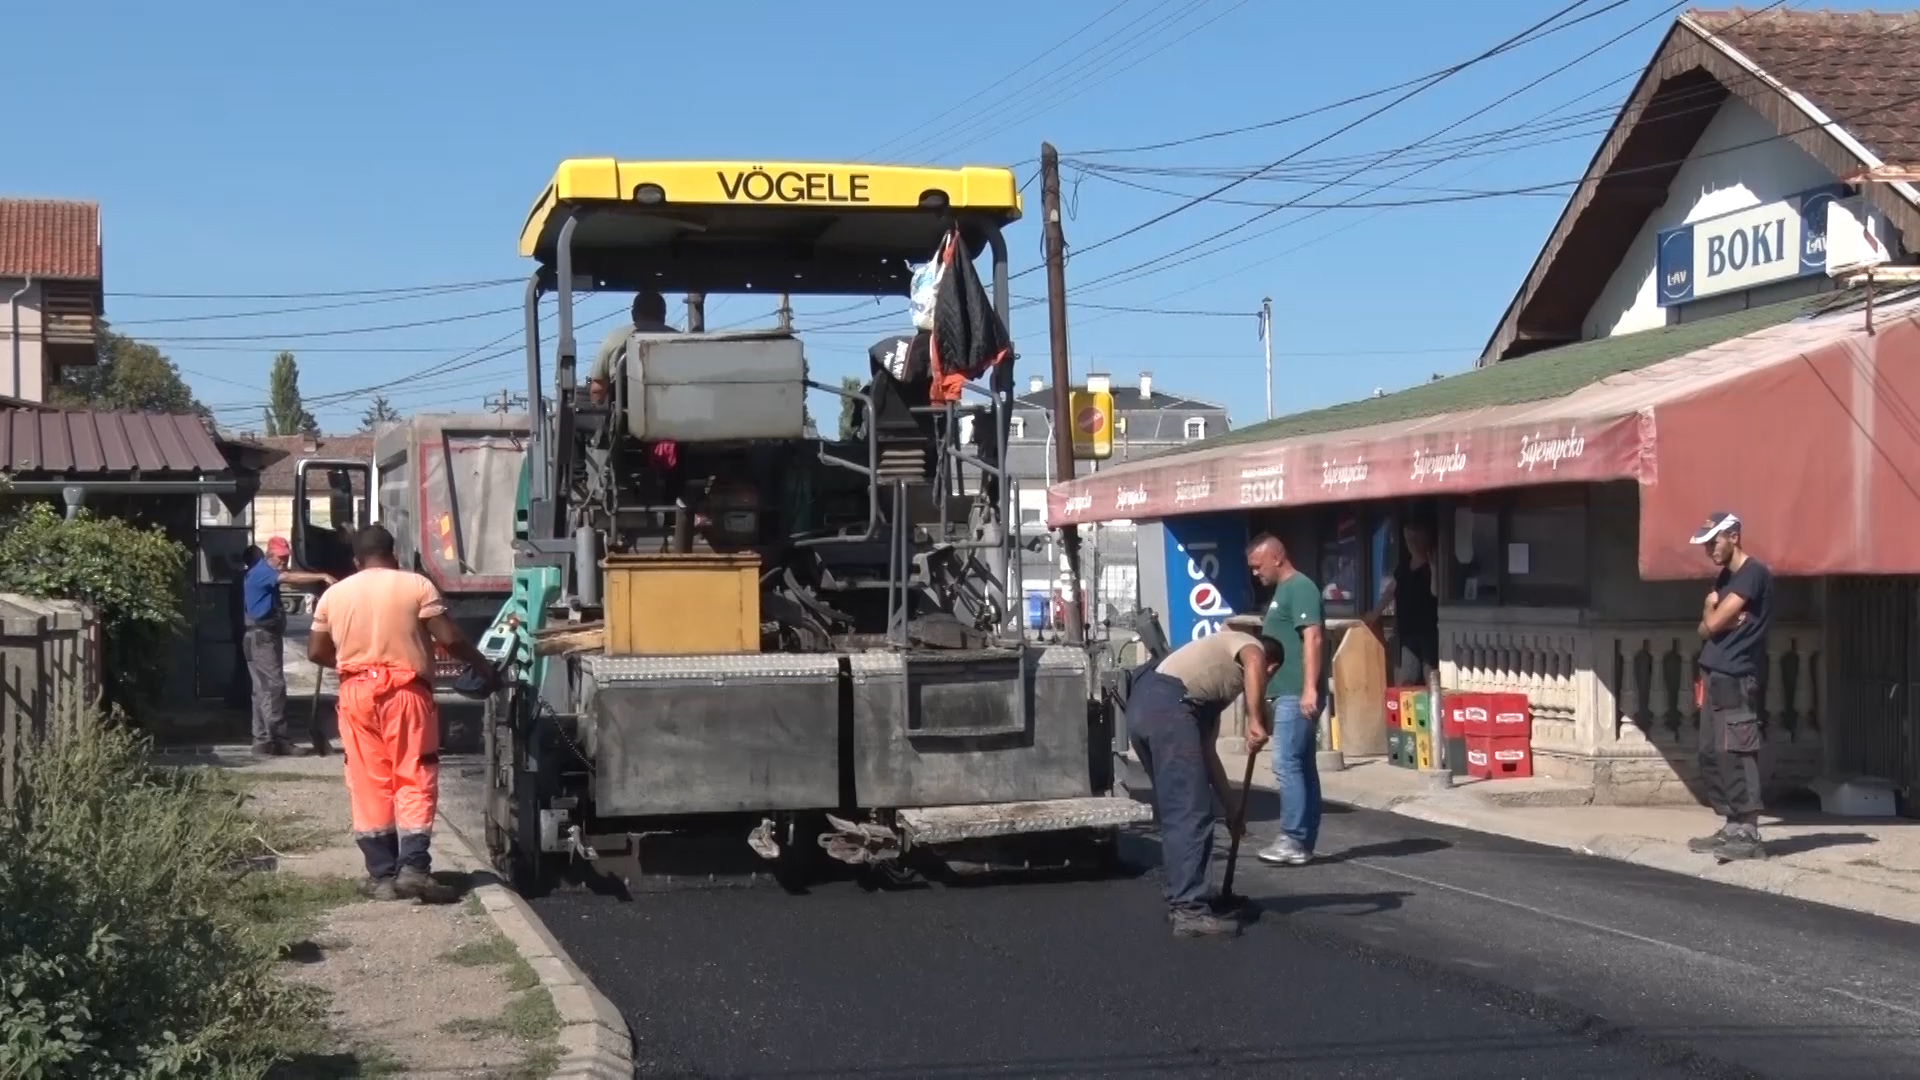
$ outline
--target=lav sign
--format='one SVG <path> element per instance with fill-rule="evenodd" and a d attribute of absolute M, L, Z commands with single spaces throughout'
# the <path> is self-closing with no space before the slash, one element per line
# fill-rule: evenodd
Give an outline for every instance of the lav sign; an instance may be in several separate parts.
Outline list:
<path fill-rule="evenodd" d="M 1252 607 L 1252 587 L 1244 553 L 1248 539 L 1245 515 L 1235 513 L 1176 517 L 1164 519 L 1167 632 L 1174 647 L 1218 632 L 1229 617 Z"/>
<path fill-rule="evenodd" d="M 1826 272 L 1826 220 L 1828 203 L 1847 194 L 1843 184 L 1806 191 L 1782 200 L 1664 230 L 1657 234 L 1657 293 L 1659 306 L 1666 307 L 1767 284 Z"/>

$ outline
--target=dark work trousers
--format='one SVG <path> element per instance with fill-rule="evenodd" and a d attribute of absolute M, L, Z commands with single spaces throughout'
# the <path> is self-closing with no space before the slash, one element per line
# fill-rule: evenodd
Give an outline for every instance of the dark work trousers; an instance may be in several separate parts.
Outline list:
<path fill-rule="evenodd" d="M 1209 763 L 1216 739 L 1221 708 L 1189 701 L 1182 681 L 1155 671 L 1140 676 L 1133 684 L 1126 708 L 1130 743 L 1153 782 L 1155 822 L 1161 838 L 1165 897 L 1171 908 L 1205 910 L 1216 820 Z"/>
<path fill-rule="evenodd" d="M 1715 811 L 1728 820 L 1757 813 L 1762 809 L 1759 758 L 1762 742 L 1758 712 L 1758 680 L 1752 676 L 1734 676 L 1713 672 L 1703 672 L 1698 752 L 1699 765 L 1709 799 Z"/>
<path fill-rule="evenodd" d="M 1437 667 L 1438 653 L 1437 642 L 1429 639 L 1410 639 L 1396 634 L 1393 641 L 1396 657 L 1392 665 L 1393 685 L 1403 687 L 1427 685 L 1429 672 Z"/>
<path fill-rule="evenodd" d="M 283 616 L 264 623 L 247 622 L 243 635 L 243 650 L 251 683 L 252 741 L 255 746 L 284 743 L 289 739 L 286 721 L 287 688 L 284 665 L 284 637 L 285 621 Z"/>

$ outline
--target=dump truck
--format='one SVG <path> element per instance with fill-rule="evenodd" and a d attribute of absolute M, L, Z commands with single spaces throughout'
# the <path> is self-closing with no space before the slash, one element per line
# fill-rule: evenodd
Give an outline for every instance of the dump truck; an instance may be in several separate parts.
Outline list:
<path fill-rule="evenodd" d="M 379 522 L 393 533 L 401 566 L 425 574 L 440 590 L 455 621 L 475 640 L 486 632 L 511 591 L 514 568 L 514 493 L 523 481 L 530 428 L 525 413 L 424 413 L 376 428 L 373 455 L 369 460 L 312 457 L 297 461 L 293 548 L 301 568 L 344 575 L 352 571 L 350 527 Z M 443 651 L 436 654 L 435 687 L 448 690 L 461 670 Z M 330 504 L 328 514 L 314 513 L 322 499 Z M 374 496 L 358 502 L 353 494 L 367 492 Z"/>

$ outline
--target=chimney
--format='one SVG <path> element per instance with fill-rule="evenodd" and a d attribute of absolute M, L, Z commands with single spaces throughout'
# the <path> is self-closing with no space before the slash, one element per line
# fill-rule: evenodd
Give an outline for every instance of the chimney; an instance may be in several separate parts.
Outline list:
<path fill-rule="evenodd" d="M 1139 396 L 1144 401 L 1151 399 L 1152 389 L 1152 375 L 1150 371 L 1141 371 L 1139 378 Z"/>
<path fill-rule="evenodd" d="M 1087 380 L 1087 391 L 1095 393 L 1101 393 L 1110 392 L 1111 382 L 1108 375 L 1102 374 L 1089 373 Z"/>
<path fill-rule="evenodd" d="M 1038 375 L 1030 376 L 1029 387 L 1029 393 L 1041 393 L 1045 388 L 1045 383 L 1042 377 Z"/>

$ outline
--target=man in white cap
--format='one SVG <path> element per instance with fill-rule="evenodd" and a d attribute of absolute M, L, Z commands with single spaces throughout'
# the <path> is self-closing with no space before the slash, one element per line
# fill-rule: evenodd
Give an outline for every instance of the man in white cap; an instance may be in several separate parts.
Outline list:
<path fill-rule="evenodd" d="M 1695 702 L 1700 714 L 1698 759 L 1708 798 L 1725 823 L 1719 832 L 1689 842 L 1690 850 L 1725 860 L 1766 858 L 1757 827 L 1762 804 L 1758 759 L 1763 740 L 1759 719 L 1761 677 L 1767 663 L 1767 637 L 1772 617 L 1773 575 L 1767 566 L 1743 550 L 1740 519 L 1733 513 L 1721 511 L 1710 515 L 1690 542 L 1704 547 L 1719 571 L 1713 587 L 1706 597 L 1698 632 L 1703 641 L 1695 685 Z"/>

